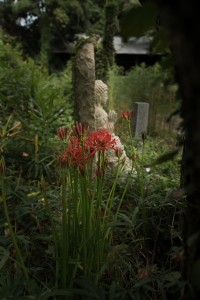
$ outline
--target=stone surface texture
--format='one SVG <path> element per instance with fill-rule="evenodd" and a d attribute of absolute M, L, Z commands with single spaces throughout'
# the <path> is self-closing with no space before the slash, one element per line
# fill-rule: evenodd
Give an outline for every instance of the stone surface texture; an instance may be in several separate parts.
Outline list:
<path fill-rule="evenodd" d="M 81 46 L 77 51 L 75 58 L 74 71 L 73 77 L 74 83 L 74 92 L 75 110 L 76 118 L 80 123 L 88 124 L 91 129 L 94 129 L 95 119 L 95 103 L 94 96 L 95 74 L 95 64 L 94 51 L 94 47 L 93 43 L 86 43 Z"/>

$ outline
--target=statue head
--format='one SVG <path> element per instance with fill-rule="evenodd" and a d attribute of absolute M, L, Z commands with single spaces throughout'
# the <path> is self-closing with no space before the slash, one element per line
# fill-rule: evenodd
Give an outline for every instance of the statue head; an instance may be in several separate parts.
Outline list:
<path fill-rule="evenodd" d="M 108 86 L 100 80 L 95 80 L 95 91 L 94 89 L 95 103 L 98 104 L 103 105 L 107 102 L 108 96 Z"/>

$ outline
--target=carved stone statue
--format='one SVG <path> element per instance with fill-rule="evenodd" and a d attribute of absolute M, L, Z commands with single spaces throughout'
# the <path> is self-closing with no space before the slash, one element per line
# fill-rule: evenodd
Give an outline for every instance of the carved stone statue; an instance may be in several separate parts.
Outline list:
<path fill-rule="evenodd" d="M 95 89 L 94 93 L 95 101 L 95 128 L 98 129 L 105 129 L 109 130 L 109 132 L 113 133 L 114 131 L 114 125 L 117 119 L 117 113 L 113 110 L 112 110 L 108 113 L 105 111 L 103 107 L 106 103 L 108 99 L 108 86 L 100 80 L 96 80 L 95 83 Z"/>
<path fill-rule="evenodd" d="M 116 148 L 120 150 L 119 151 L 121 156 L 120 157 L 121 167 L 123 171 L 127 172 L 131 170 L 131 165 L 132 165 L 130 160 L 127 156 L 119 137 L 114 134 L 114 126 L 117 119 L 117 113 L 113 110 L 109 111 L 109 113 L 106 112 L 103 107 L 106 103 L 108 99 L 108 86 L 100 80 L 95 80 L 94 99 L 95 97 L 95 128 L 96 130 L 101 129 L 107 129 L 112 135 L 115 138 L 116 142 Z M 112 168 L 113 168 L 117 167 L 118 163 L 118 158 L 115 152 L 111 150 L 109 150 L 107 160 L 108 158 L 108 165 Z"/>

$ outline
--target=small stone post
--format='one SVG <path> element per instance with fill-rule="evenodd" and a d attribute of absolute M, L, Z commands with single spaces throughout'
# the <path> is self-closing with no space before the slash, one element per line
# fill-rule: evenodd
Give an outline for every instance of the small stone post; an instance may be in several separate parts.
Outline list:
<path fill-rule="evenodd" d="M 135 102 L 134 105 L 134 110 L 135 114 L 133 120 L 133 130 L 135 139 L 139 140 L 142 138 L 142 134 L 147 132 L 148 124 L 149 105 L 149 103 L 143 102 Z"/>

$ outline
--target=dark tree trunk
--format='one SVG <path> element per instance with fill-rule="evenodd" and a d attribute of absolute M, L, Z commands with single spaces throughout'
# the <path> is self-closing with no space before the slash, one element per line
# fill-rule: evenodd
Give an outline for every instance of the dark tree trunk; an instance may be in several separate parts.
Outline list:
<path fill-rule="evenodd" d="M 200 26 L 200 17 L 198 1 L 192 0 L 189 1 L 177 0 L 172 1 L 168 0 L 156 0 L 161 9 L 161 21 L 167 28 L 169 33 L 172 52 L 173 52 L 177 80 L 179 84 L 182 101 L 181 112 L 184 121 L 185 139 L 185 156 L 183 162 L 184 180 L 187 196 L 186 220 L 185 225 L 185 249 L 186 253 L 185 270 L 185 277 L 188 281 L 188 285 L 185 291 L 184 299 L 191 300 L 200 300 L 200 36 L 199 32 Z"/>
<path fill-rule="evenodd" d="M 118 0 L 106 0 L 105 7 L 104 6 L 105 13 L 105 17 L 104 34 L 102 43 L 102 47 L 96 49 L 96 75 L 97 79 L 104 80 L 102 81 L 107 82 L 108 78 L 108 72 L 110 67 L 112 67 L 115 61 L 115 51 L 113 41 L 115 35 L 118 30 L 118 22 L 117 18 L 119 11 L 119 5 Z"/>
<path fill-rule="evenodd" d="M 114 64 L 115 52 L 113 42 L 114 35 L 115 35 L 118 29 L 117 17 L 118 15 L 118 1 L 114 0 L 107 0 L 105 6 L 105 24 L 103 42 L 103 48 L 107 58 L 107 62 L 109 66 L 112 66 Z"/>

